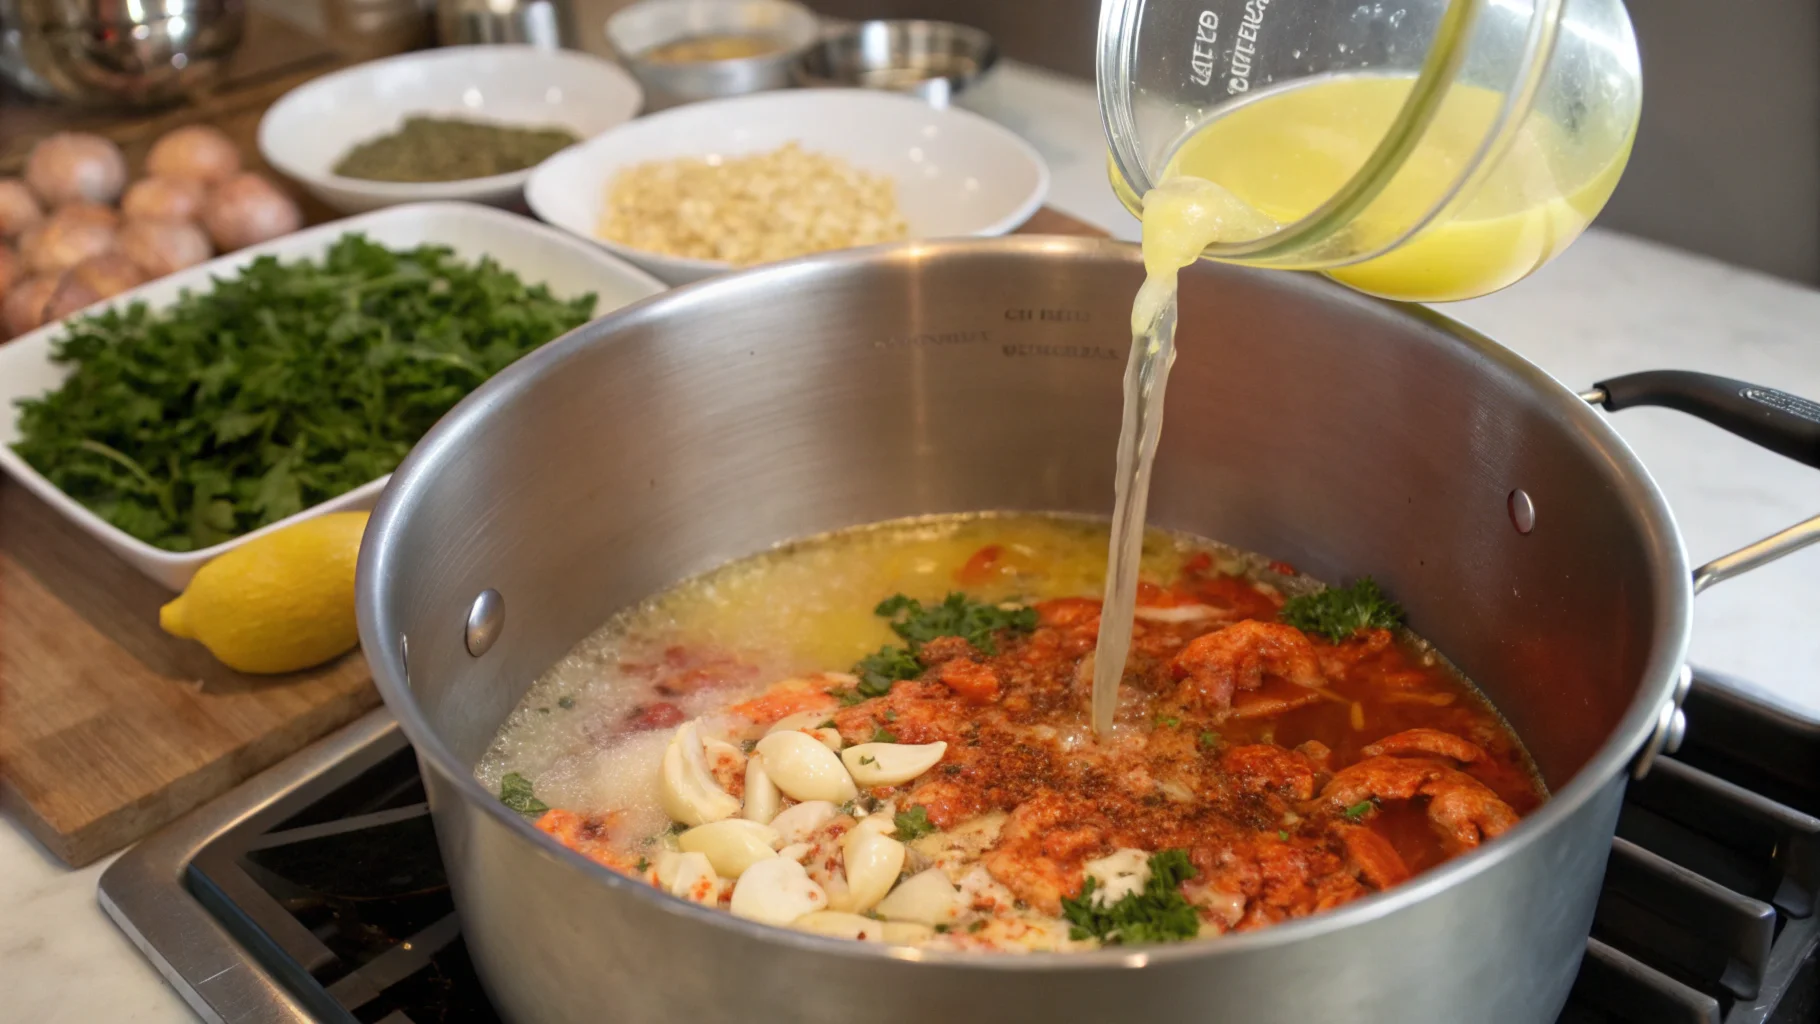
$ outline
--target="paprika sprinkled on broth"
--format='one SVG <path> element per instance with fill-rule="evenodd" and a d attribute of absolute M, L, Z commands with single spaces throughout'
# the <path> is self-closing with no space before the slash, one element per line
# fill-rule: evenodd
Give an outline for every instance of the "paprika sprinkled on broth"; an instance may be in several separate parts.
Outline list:
<path fill-rule="evenodd" d="M 1065 517 L 1016 515 L 908 521 L 835 533 L 732 564 L 681 585 L 612 621 L 534 684 L 477 770 L 479 779 L 534 815 L 545 832 L 577 852 L 674 894 L 760 921 L 849 938 L 975 951 L 1065 950 L 1216 936 L 1320 912 L 1386 888 L 1500 835 L 1546 798 L 1521 745 L 1493 709 L 1438 654 L 1401 628 L 1397 606 L 1370 580 L 1327 590 L 1275 563 L 1190 537 L 1153 533 L 1146 540 L 1128 666 L 1112 733 L 1096 738 L 1088 720 L 1107 526 Z M 572 708 L 545 714 L 557 694 L 573 695 Z"/>

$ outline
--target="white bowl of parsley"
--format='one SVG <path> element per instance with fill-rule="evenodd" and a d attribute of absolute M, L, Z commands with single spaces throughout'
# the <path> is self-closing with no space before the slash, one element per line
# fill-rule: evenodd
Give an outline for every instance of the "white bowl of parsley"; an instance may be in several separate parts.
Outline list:
<path fill-rule="evenodd" d="M 318 514 L 371 507 L 398 461 L 445 411 L 508 363 L 598 315 L 663 290 L 658 280 L 579 239 L 516 215 L 466 202 L 403 205 L 320 226 L 240 251 L 134 289 L 0 347 L 0 468 L 140 571 L 179 590 L 203 564 L 248 539 Z"/>

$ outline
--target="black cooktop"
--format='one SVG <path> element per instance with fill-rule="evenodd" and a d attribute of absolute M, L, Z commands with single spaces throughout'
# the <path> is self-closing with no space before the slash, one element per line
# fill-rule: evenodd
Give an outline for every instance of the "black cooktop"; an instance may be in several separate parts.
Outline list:
<path fill-rule="evenodd" d="M 1792 1024 L 1820 1021 L 1820 918 L 1815 915 L 1820 863 L 1820 727 L 1740 696 L 1737 691 L 1699 675 L 1685 706 L 1688 723 L 1685 745 L 1627 792 L 1585 962 L 1561 1021 L 1567 1024 Z M 497 1021 L 465 952 L 412 751 L 395 728 L 389 730 L 201 843 L 180 869 L 181 883 L 298 1008 L 319 1020 L 415 1024 Z M 142 922 L 121 922 L 154 958 L 160 955 Z M 208 992 L 192 990 L 185 997 L 209 1002 Z"/>

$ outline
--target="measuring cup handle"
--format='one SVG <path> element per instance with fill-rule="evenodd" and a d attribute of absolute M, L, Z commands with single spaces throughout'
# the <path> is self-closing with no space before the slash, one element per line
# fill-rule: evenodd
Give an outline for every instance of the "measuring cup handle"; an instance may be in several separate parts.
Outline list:
<path fill-rule="evenodd" d="M 1586 397 L 1611 412 L 1639 406 L 1661 406 L 1694 415 L 1744 439 L 1815 468 L 1820 468 L 1820 404 L 1782 391 L 1714 375 L 1685 371 L 1662 370 L 1634 373 L 1599 382 Z"/>

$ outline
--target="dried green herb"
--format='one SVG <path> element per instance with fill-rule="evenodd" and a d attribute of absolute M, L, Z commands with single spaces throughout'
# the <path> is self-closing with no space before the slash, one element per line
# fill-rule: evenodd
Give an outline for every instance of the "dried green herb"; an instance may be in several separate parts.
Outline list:
<path fill-rule="evenodd" d="M 580 140 L 569 130 L 553 127 L 532 128 L 456 118 L 411 115 L 397 131 L 356 145 L 335 164 L 334 173 L 343 177 L 386 182 L 443 182 L 487 177 L 519 171 L 537 164 Z"/>

